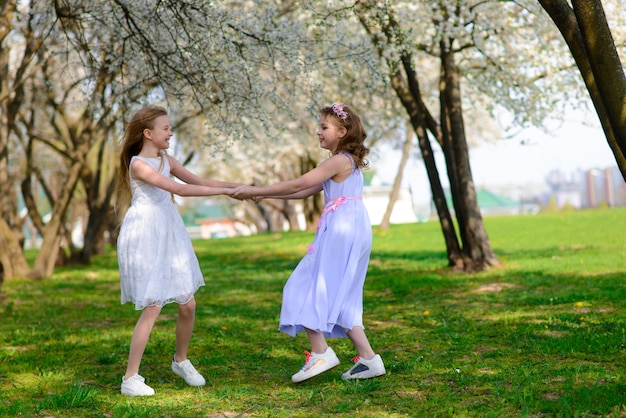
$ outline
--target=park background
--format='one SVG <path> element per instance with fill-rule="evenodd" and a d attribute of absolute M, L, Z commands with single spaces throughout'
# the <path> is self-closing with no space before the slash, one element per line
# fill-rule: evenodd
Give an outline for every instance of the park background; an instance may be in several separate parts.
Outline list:
<path fill-rule="evenodd" d="M 620 1 L 540 1 L 407 2 L 286 1 L 202 2 L 127 4 L 105 2 L 93 4 L 78 0 L 48 3 L 12 1 L 3 4 L 2 67 L 0 138 L 0 233 L 0 280 L 13 277 L 49 278 L 56 266 L 85 263 L 115 242 L 118 231 L 115 208 L 119 140 L 130 115 L 147 103 L 167 106 L 177 135 L 169 152 L 202 175 L 253 184 L 265 184 L 300 176 L 327 157 L 314 140 L 318 107 L 337 101 L 350 104 L 365 120 L 372 161 L 381 166 L 367 173 L 371 216 L 383 231 L 389 227 L 396 202 L 405 214 L 394 221 L 433 220 L 440 222 L 450 267 L 470 272 L 499 265 L 482 218 L 488 212 L 530 213 L 550 209 L 622 205 L 626 160 L 623 113 L 626 79 L 621 58 L 624 52 L 625 13 Z M 301 202 L 266 200 L 256 205 L 234 205 L 226 200 L 179 201 L 185 221 L 209 237 L 315 228 L 323 203 L 319 194 Z M 548 174 L 547 190 L 534 185 L 492 188 L 480 174 L 488 166 L 493 169 L 489 182 L 541 172 L 550 155 L 536 145 L 547 142 L 529 129 L 568 135 L 562 124 L 582 113 L 586 119 L 594 112 L 617 165 L 571 173 L 557 168 Z M 479 154 L 498 143 L 523 142 L 516 155 L 532 155 L 532 160 L 521 167 L 496 156 L 481 163 Z M 576 161 L 575 155 L 595 156 L 598 143 L 573 141 L 570 135 L 553 158 L 557 166 Z M 394 165 L 382 160 L 401 149 L 401 156 L 390 190 L 374 188 L 389 185 Z M 34 264 L 28 262 L 24 250 L 39 248 Z M 428 179 L 414 170 L 421 162 Z M 213 230 L 229 223 L 230 232 Z"/>
<path fill-rule="evenodd" d="M 623 414 L 623 290 L 624 261 L 622 191 L 626 171 L 624 109 L 625 10 L 620 0 L 424 1 L 234 1 L 120 2 L 71 0 L 55 1 L 3 1 L 0 28 L 0 305 L 2 316 L 1 414 L 9 416 L 199 416 L 242 415 L 501 416 L 540 415 L 587 416 Z M 119 139 L 130 116 L 146 103 L 167 106 L 176 134 L 169 152 L 202 175 L 262 185 L 302 175 L 327 157 L 315 140 L 318 107 L 337 101 L 349 104 L 364 117 L 373 166 L 366 174 L 374 200 L 375 245 L 366 295 L 370 326 L 391 366 L 385 380 L 345 385 L 332 376 L 301 389 L 284 385 L 284 377 L 301 361 L 298 342 L 291 346 L 272 331 L 281 287 L 309 241 L 322 206 L 321 195 L 298 202 L 238 203 L 225 199 L 177 200 L 188 227 L 209 229 L 205 237 L 222 238 L 229 234 L 211 227 L 231 223 L 237 238 L 194 240 L 204 273 L 214 281 L 198 295 L 204 301 L 197 342 L 199 362 L 214 379 L 206 392 L 188 392 L 159 371 L 160 358 L 169 357 L 171 319 L 163 315 L 163 332 L 156 339 L 149 376 L 168 397 L 137 403 L 118 398 L 118 374 L 134 318 L 120 303 L 114 244 L 118 227 L 114 211 Z M 390 204 L 415 218 L 391 223 Z M 494 212 L 484 199 L 505 202 Z"/>

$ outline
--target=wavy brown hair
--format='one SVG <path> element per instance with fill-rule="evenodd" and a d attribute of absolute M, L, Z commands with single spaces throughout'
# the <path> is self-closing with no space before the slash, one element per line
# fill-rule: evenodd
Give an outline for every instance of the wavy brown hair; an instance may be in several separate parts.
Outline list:
<path fill-rule="evenodd" d="M 121 145 L 120 158 L 120 164 L 116 189 L 116 201 L 115 208 L 118 221 L 121 223 L 131 203 L 132 195 L 129 171 L 132 157 L 138 155 L 142 149 L 144 138 L 144 129 L 154 129 L 155 119 L 161 116 L 167 116 L 167 112 L 165 108 L 158 106 L 148 106 L 138 111 L 130 121 L 125 131 Z"/>
<path fill-rule="evenodd" d="M 350 154 L 355 162 L 355 166 L 359 168 L 369 168 L 369 163 L 365 158 L 369 153 L 369 149 L 364 144 L 367 134 L 359 116 L 348 106 L 343 105 L 343 110 L 346 116 L 343 120 L 335 111 L 332 105 L 326 106 L 320 109 L 320 115 L 324 118 L 331 118 L 333 122 L 336 126 L 345 128 L 347 132 L 345 136 L 339 140 L 335 154 L 342 152 L 346 152 Z"/>

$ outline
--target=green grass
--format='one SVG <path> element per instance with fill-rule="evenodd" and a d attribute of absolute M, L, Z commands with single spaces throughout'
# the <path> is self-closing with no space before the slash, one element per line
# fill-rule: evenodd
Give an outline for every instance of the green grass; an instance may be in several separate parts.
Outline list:
<path fill-rule="evenodd" d="M 626 412 L 626 279 L 626 208 L 484 219 L 492 245 L 503 263 L 502 267 L 472 275 L 447 273 L 444 247 L 438 223 L 396 225 L 384 234 L 375 230 L 372 258 L 365 290 L 364 319 L 372 345 L 383 356 L 389 374 L 371 381 L 343 382 L 340 376 L 355 353 L 348 340 L 330 341 L 342 361 L 339 368 L 295 386 L 289 377 L 301 367 L 308 344 L 303 334 L 293 339 L 277 331 L 282 287 L 313 236 L 307 233 L 270 234 L 243 238 L 194 242 L 207 284 L 197 294 L 197 322 L 189 355 L 208 381 L 206 388 L 189 388 L 168 369 L 174 348 L 175 306 L 165 306 L 144 355 L 141 372 L 158 394 L 149 398 L 128 398 L 118 394 L 131 334 L 138 315 L 131 305 L 119 304 L 119 280 L 115 253 L 95 258 L 89 266 L 59 269 L 49 280 L 10 279 L 5 283 L 0 303 L 0 416 L 34 417 L 307 417 L 330 416 L 359 417 L 417 417 L 624 416 Z"/>

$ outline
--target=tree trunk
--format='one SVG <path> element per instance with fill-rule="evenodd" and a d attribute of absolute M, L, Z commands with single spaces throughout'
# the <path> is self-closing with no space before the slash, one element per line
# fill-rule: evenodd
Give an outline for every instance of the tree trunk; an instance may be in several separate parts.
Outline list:
<path fill-rule="evenodd" d="M 441 41 L 441 77 L 440 84 L 441 124 L 444 145 L 444 149 L 455 209 L 455 215 L 459 224 L 459 229 L 463 246 L 464 263 L 463 270 L 468 271 L 479 271 L 499 263 L 492 249 L 485 229 L 477 199 L 470 164 L 469 153 L 465 133 L 461 99 L 460 71 L 456 65 L 453 55 Z"/>
<path fill-rule="evenodd" d="M 600 0 L 576 0 L 572 2 L 574 9 L 571 8 L 566 0 L 538 0 L 560 31 L 568 46 L 590 95 L 609 145 L 624 179 L 626 180 L 626 108 L 625 104 L 626 84 L 623 68 L 619 59 Z"/>
<path fill-rule="evenodd" d="M 263 201 L 255 204 L 260 216 L 258 217 L 254 216 L 254 221 L 260 233 L 261 232 L 267 232 L 271 231 L 272 224 L 271 215 L 271 211 L 267 210 Z"/>
<path fill-rule="evenodd" d="M 9 64 L 11 57 L 11 48 L 0 48 L 0 214 L 0 289 L 4 279 L 17 276 L 26 277 L 29 272 L 29 267 L 23 252 L 22 244 L 23 238 L 22 228 L 24 223 L 20 218 L 17 209 L 17 197 L 14 186 L 14 180 L 9 171 L 9 144 L 18 109 L 24 95 L 24 81 L 21 77 L 26 77 L 26 68 L 29 62 L 30 43 L 27 43 L 22 62 L 11 64 L 19 64 L 19 68 L 9 71 Z M 3 1 L 0 7 L 0 45 L 9 36 L 13 28 L 12 23 L 14 13 L 16 9 L 16 1 Z M 16 79 L 10 78 L 13 73 Z"/>
<path fill-rule="evenodd" d="M 389 75 L 393 89 L 409 116 L 410 121 L 418 139 L 418 145 L 422 155 L 430 185 L 434 204 L 437 212 L 445 242 L 449 266 L 462 266 L 461 251 L 452 219 L 441 183 L 428 133 L 429 129 L 437 136 L 437 126 L 423 102 L 418 80 L 413 69 L 411 54 L 403 48 L 400 57 L 401 63 L 391 62 L 390 58 L 385 58 L 385 45 L 399 43 L 395 38 L 399 28 L 397 21 L 391 16 L 381 22 L 382 26 L 382 34 L 377 32 L 370 26 L 368 18 L 362 12 L 376 7 L 376 2 L 362 2 L 363 10 L 358 10 L 357 15 L 362 25 L 369 35 L 373 44 L 377 46 L 377 52 L 380 59 L 386 59 L 389 69 Z M 402 75 L 403 68 L 406 79 Z"/>
<path fill-rule="evenodd" d="M 97 175 L 95 180 L 91 182 L 87 182 L 83 178 L 83 184 L 92 184 L 87 191 L 87 203 L 89 210 L 87 225 L 84 236 L 84 243 L 79 262 L 84 263 L 88 263 L 92 256 L 96 254 L 101 254 L 104 250 L 104 235 L 111 222 L 110 216 L 112 215 L 111 208 L 111 203 L 115 188 L 116 182 L 115 178 L 109 180 L 104 196 L 100 196 L 100 192 L 99 180 L 101 177 L 101 166 L 99 166 Z"/>
<path fill-rule="evenodd" d="M 626 78 L 623 67 L 616 49 L 614 40 L 608 25 L 602 4 L 600 0 L 573 0 L 572 3 L 582 35 L 593 74 L 596 80 L 599 92 L 618 145 L 622 155 L 626 155 Z M 622 167 L 622 172 L 626 180 L 626 167 Z"/>
<path fill-rule="evenodd" d="M 283 231 L 283 221 L 286 220 L 289 226 L 289 231 L 296 231 L 300 230 L 294 201 L 287 199 L 266 199 L 264 202 L 264 209 L 271 218 L 267 218 L 270 225 L 269 229 L 273 231 Z M 272 210 L 267 210 L 268 207 Z"/>
<path fill-rule="evenodd" d="M 322 193 L 318 193 L 303 200 L 303 209 L 306 225 L 306 230 L 310 232 L 315 232 L 325 203 L 324 198 Z M 313 158 L 309 155 L 300 159 L 300 172 L 303 174 L 315 168 L 317 164 Z"/>
<path fill-rule="evenodd" d="M 88 143 L 83 143 L 77 149 L 75 153 L 76 158 L 69 169 L 66 180 L 62 185 L 58 198 L 51 202 L 52 210 L 50 220 L 45 225 L 41 225 L 41 218 L 35 206 L 32 191 L 31 181 L 32 173 L 27 171 L 22 187 L 22 192 L 31 218 L 36 224 L 40 224 L 39 229 L 43 239 L 43 243 L 37 255 L 31 275 L 34 278 L 45 278 L 49 277 L 53 274 L 65 226 L 65 221 L 68 208 L 72 200 L 73 194 L 79 180 L 79 175 L 82 168 L 88 147 Z M 31 159 L 32 146 L 27 149 L 27 161 Z M 32 163 L 28 161 L 28 167 L 32 167 Z"/>
<path fill-rule="evenodd" d="M 287 200 L 283 200 L 283 208 L 282 212 L 287 221 L 289 225 L 289 231 L 299 231 L 300 227 L 298 221 L 297 213 L 295 205 L 293 201 Z"/>
<path fill-rule="evenodd" d="M 9 60 L 10 62 L 9 48 L 1 48 L 0 51 L 0 212 L 2 216 L 2 223 L 6 222 L 10 224 L 15 212 L 11 194 L 13 189 L 12 179 L 9 178 L 9 139 L 15 116 L 15 108 L 14 103 L 10 99 L 12 95 L 9 85 Z M 9 34 L 12 27 L 11 22 L 15 6 L 15 2 L 4 2 L 1 10 L 0 19 L 0 45 Z M 6 228 L 2 228 L 2 237 L 6 233 L 11 233 L 11 229 L 8 224 Z M 8 252 L 2 252 L 8 255 Z"/>
<path fill-rule="evenodd" d="M 110 205 L 110 201 L 94 207 L 91 207 L 87 219 L 87 226 L 85 230 L 82 250 L 77 261 L 84 264 L 89 262 L 92 256 L 98 254 L 102 254 L 104 250 L 104 234 L 109 224 Z"/>
<path fill-rule="evenodd" d="M 6 223 L 4 219 L 0 219 L 0 264 L 2 268 L 2 277 L 12 278 L 13 277 L 27 277 L 29 273 L 30 268 L 25 257 L 20 244 L 10 226 Z"/>
<path fill-rule="evenodd" d="M 434 154 L 428 134 L 426 109 L 422 102 L 421 93 L 418 82 L 412 67 L 410 55 L 406 54 L 402 56 L 402 64 L 408 80 L 404 81 L 399 69 L 390 75 L 392 85 L 408 114 L 412 125 L 418 138 L 418 143 L 425 165 L 435 206 L 437 212 L 445 242 L 449 266 L 457 267 L 462 265 L 461 251 L 450 212 L 448 208 L 435 160 Z"/>
<path fill-rule="evenodd" d="M 410 121 L 418 139 L 418 144 L 425 165 L 434 203 L 440 223 L 444 239 L 449 266 L 457 267 L 462 265 L 461 251 L 450 212 L 448 208 L 435 160 L 433 151 L 428 134 L 429 129 L 436 136 L 437 126 L 423 102 L 418 80 L 413 68 L 411 54 L 403 48 L 400 54 L 400 63 L 392 62 L 390 58 L 385 58 L 385 45 L 400 43 L 395 37 L 399 30 L 398 22 L 391 16 L 381 21 L 382 27 L 382 34 L 377 32 L 370 26 L 369 21 L 363 12 L 376 7 L 376 2 L 361 2 L 363 9 L 356 12 L 362 25 L 369 35 L 373 44 L 377 46 L 377 51 L 379 58 L 386 59 L 389 70 L 389 75 L 393 89 L 409 116 Z M 402 75 L 403 69 L 406 79 Z"/>
<path fill-rule="evenodd" d="M 387 43 L 400 48 L 400 58 L 407 80 L 405 87 L 397 63 L 387 59 L 393 87 L 408 113 L 414 126 L 427 170 L 435 204 L 440 220 L 447 248 L 449 264 L 455 268 L 470 272 L 484 269 L 498 263 L 489 243 L 477 202 L 470 166 L 461 108 L 460 74 L 454 62 L 454 55 L 444 48 L 440 53 L 442 62 L 441 95 L 441 122 L 439 128 L 426 108 L 412 64 L 411 55 L 407 52 L 404 40 L 397 37 L 402 31 L 394 17 L 389 13 L 380 22 Z M 460 205 L 454 207 L 464 248 L 461 252 L 439 177 L 427 132 L 428 127 L 443 146 L 453 197 Z M 381 58 L 385 56 L 383 37 L 372 29 L 364 15 L 357 13 L 363 25 L 370 35 L 374 45 L 378 45 L 378 53 Z M 370 9 L 376 6 L 369 1 L 364 7 Z M 448 40 L 442 40 L 439 45 L 443 47 Z"/>
<path fill-rule="evenodd" d="M 270 211 L 269 210 L 268 215 L 269 224 L 268 231 L 271 232 L 284 232 L 284 218 L 281 212 L 274 209 Z"/>
<path fill-rule="evenodd" d="M 404 169 L 409 158 L 412 147 L 412 142 L 414 134 L 414 130 L 406 126 L 406 137 L 403 145 L 403 149 L 401 159 L 391 192 L 389 196 L 389 199 L 387 207 L 379 226 L 380 230 L 387 231 L 390 225 L 390 218 L 395 204 L 398 198 L 402 182 Z"/>

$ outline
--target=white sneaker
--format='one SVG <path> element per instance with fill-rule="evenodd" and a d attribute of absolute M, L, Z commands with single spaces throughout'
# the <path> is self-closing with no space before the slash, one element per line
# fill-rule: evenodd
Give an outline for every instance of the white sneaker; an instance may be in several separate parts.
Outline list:
<path fill-rule="evenodd" d="M 292 382 L 297 383 L 309 379 L 335 367 L 340 363 L 335 353 L 331 347 L 328 347 L 323 354 L 305 352 L 307 356 L 305 363 L 299 372 L 292 376 Z"/>
<path fill-rule="evenodd" d="M 377 353 L 372 359 L 368 360 L 356 356 L 353 360 L 357 363 L 349 370 L 341 375 L 343 380 L 358 379 L 366 379 L 383 375 L 387 372 L 386 371 L 382 359 Z"/>
<path fill-rule="evenodd" d="M 145 379 L 141 376 L 137 374 L 135 374 L 125 381 L 122 377 L 121 393 L 128 396 L 151 396 L 155 394 L 154 389 L 144 383 Z"/>
<path fill-rule="evenodd" d="M 204 378 L 194 367 L 188 359 L 185 360 L 179 363 L 173 359 L 171 367 L 173 372 L 179 376 L 183 378 L 186 383 L 191 386 L 204 386 L 206 382 Z"/>

